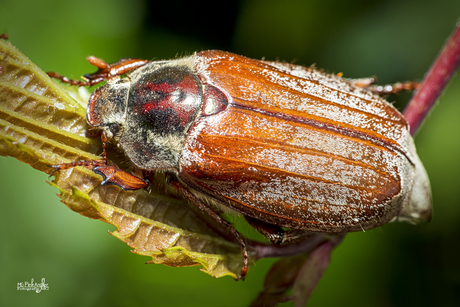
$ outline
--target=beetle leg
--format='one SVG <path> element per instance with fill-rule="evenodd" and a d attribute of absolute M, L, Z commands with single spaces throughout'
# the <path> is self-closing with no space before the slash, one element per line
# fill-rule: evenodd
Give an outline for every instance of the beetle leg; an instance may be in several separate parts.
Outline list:
<path fill-rule="evenodd" d="M 101 159 L 99 160 L 85 160 L 67 163 L 58 164 L 54 165 L 49 165 L 55 170 L 49 175 L 52 176 L 58 171 L 76 167 L 78 166 L 82 166 L 87 167 L 93 169 L 99 166 L 104 166 L 106 165 L 106 161 Z"/>
<path fill-rule="evenodd" d="M 101 59 L 97 58 L 93 56 L 89 56 L 86 61 L 100 69 L 94 73 L 84 75 L 83 78 L 88 81 L 92 85 L 117 76 L 120 76 L 128 72 L 136 69 L 148 63 L 148 60 L 134 59 L 122 59 L 116 63 L 108 64 Z"/>
<path fill-rule="evenodd" d="M 136 190 L 144 188 L 148 186 L 149 182 L 148 178 L 140 178 L 124 171 L 120 169 L 117 165 L 113 164 L 108 165 L 106 160 L 100 159 L 102 160 L 86 160 L 54 165 L 50 166 L 55 169 L 50 175 L 51 177 L 56 171 L 72 168 L 78 166 L 83 166 L 89 168 L 96 173 L 103 176 L 103 180 L 101 185 L 115 185 L 119 186 L 122 190 Z"/>
<path fill-rule="evenodd" d="M 409 91 L 418 89 L 421 83 L 411 81 L 403 82 L 398 82 L 394 84 L 390 85 L 373 85 L 377 79 L 373 77 L 370 78 L 352 79 L 348 79 L 354 86 L 368 90 L 375 93 L 379 95 L 396 94 L 403 91 Z"/>
<path fill-rule="evenodd" d="M 281 227 L 258 220 L 250 217 L 249 216 L 245 216 L 245 218 L 252 227 L 254 228 L 268 239 L 271 243 L 276 244 L 280 244 L 284 242 L 284 238 L 285 232 Z"/>
<path fill-rule="evenodd" d="M 51 78 L 58 79 L 62 81 L 60 82 L 66 83 L 71 85 L 80 86 L 89 86 L 91 85 L 88 81 L 74 80 L 68 78 L 57 73 L 53 72 L 47 72 L 47 75 Z"/>
<path fill-rule="evenodd" d="M 105 165 L 97 166 L 92 169 L 94 172 L 103 176 L 103 180 L 101 185 L 115 185 L 119 187 L 124 190 L 136 190 L 144 188 L 149 185 L 149 180 L 140 178 L 124 171 L 120 169 L 116 164 L 112 164 L 110 165 Z"/>
<path fill-rule="evenodd" d="M 55 169 L 54 170 L 50 175 L 51 176 L 57 171 L 76 167 L 77 166 L 82 166 L 90 168 L 93 170 L 94 168 L 102 166 L 107 166 L 106 144 L 108 140 L 106 133 L 103 131 L 101 135 L 102 145 L 103 152 L 102 153 L 103 156 L 102 159 L 94 160 L 85 160 L 67 163 L 64 163 L 55 165 L 51 165 L 51 167 Z"/>
<path fill-rule="evenodd" d="M 411 81 L 406 81 L 408 82 L 399 82 L 392 85 L 386 85 L 382 86 L 374 85 L 367 87 L 366 89 L 375 93 L 379 95 L 394 94 L 396 94 L 403 91 L 409 91 L 418 89 L 420 87 L 420 83 Z"/>
<path fill-rule="evenodd" d="M 122 59 L 115 63 L 109 64 L 102 60 L 93 56 L 90 56 L 86 59 L 89 63 L 97 67 L 99 69 L 97 71 L 91 74 L 85 74 L 83 77 L 84 80 L 72 80 L 66 77 L 54 72 L 49 72 L 47 73 L 49 77 L 58 79 L 65 83 L 72 85 L 79 86 L 91 86 L 114 77 L 123 75 L 128 72 L 136 69 L 148 63 L 148 60 L 136 59 Z"/>
<path fill-rule="evenodd" d="M 108 140 L 105 132 L 103 131 L 101 135 L 103 154 L 103 158 L 98 160 L 86 160 L 54 165 L 50 165 L 55 170 L 49 175 L 52 176 L 57 171 L 72 168 L 78 166 L 83 166 L 89 168 L 98 174 L 104 176 L 101 185 L 116 185 L 125 190 L 136 190 L 147 187 L 149 185 L 149 181 L 147 177 L 139 178 L 120 169 L 117 165 L 113 164 L 108 165 L 107 161 L 106 144 Z"/>
<path fill-rule="evenodd" d="M 291 229 L 286 231 L 285 231 L 282 244 L 290 244 L 299 242 L 318 234 L 304 231 L 306 230 L 296 229 Z"/>
<path fill-rule="evenodd" d="M 243 265 L 240 273 L 237 277 L 237 280 L 243 279 L 247 273 L 248 269 L 248 260 L 249 258 L 245 242 L 239 233 L 229 222 L 225 220 L 214 210 L 208 206 L 191 193 L 188 188 L 184 186 L 176 179 L 171 178 L 170 182 L 185 198 L 198 207 L 201 211 L 210 216 L 216 221 L 226 227 L 228 231 L 232 234 L 241 246 L 243 254 Z"/>
<path fill-rule="evenodd" d="M 279 226 L 271 224 L 246 216 L 245 218 L 251 226 L 255 228 L 259 232 L 263 235 L 272 243 L 277 245 L 284 244 L 290 244 L 298 242 L 312 236 L 313 233 L 304 231 L 306 230 L 296 229 L 290 229 L 285 231 Z"/>
<path fill-rule="evenodd" d="M 349 79 L 347 80 L 351 81 L 354 86 L 361 88 L 367 88 L 376 82 L 375 78 L 371 77 L 369 78 L 351 79 Z"/>

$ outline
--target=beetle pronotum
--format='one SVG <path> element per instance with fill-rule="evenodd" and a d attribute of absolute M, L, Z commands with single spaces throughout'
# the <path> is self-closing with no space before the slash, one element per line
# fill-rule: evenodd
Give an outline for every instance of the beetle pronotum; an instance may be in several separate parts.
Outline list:
<path fill-rule="evenodd" d="M 370 83 L 327 74 L 312 68 L 283 63 L 254 60 L 223 51 L 205 51 L 180 59 L 154 62 L 126 59 L 111 65 L 91 56 L 88 60 L 100 69 L 95 74 L 85 75 L 86 81 L 73 81 L 54 73 L 49 75 L 75 85 L 91 85 L 107 79 L 108 83 L 94 91 L 89 100 L 87 118 L 89 125 L 101 130 L 104 152 L 103 159 L 55 165 L 55 170 L 84 165 L 104 176 L 103 184 L 115 184 L 124 189 L 138 189 L 148 186 L 147 181 L 126 173 L 113 164 L 107 164 L 105 142 L 113 140 L 137 167 L 146 173 L 159 171 L 166 172 L 168 180 L 184 197 L 226 226 L 242 246 L 244 261 L 239 278 L 246 274 L 248 258 L 245 243 L 237 231 L 219 215 L 222 207 L 230 208 L 243 216 L 274 243 L 284 243 L 288 237 L 282 227 L 289 228 L 291 233 L 308 233 L 315 232 L 340 233 L 374 228 L 397 218 L 415 221 L 431 213 L 430 188 L 428 178 L 418 157 L 404 117 L 387 101 L 362 87 Z"/>

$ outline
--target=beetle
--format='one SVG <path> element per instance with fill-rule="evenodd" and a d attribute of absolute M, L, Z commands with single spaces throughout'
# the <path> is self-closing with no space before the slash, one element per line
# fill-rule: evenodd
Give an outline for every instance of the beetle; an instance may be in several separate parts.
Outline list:
<path fill-rule="evenodd" d="M 273 243 L 281 244 L 307 233 L 340 233 L 365 230 L 380 226 L 394 219 L 415 221 L 431 214 L 431 201 L 429 180 L 417 154 L 405 119 L 389 102 L 365 88 L 372 82 L 367 79 L 350 80 L 312 68 L 285 63 L 255 60 L 227 52 L 213 50 L 199 52 L 183 58 L 153 62 L 127 58 L 111 65 L 92 56 L 87 59 L 100 70 L 85 76 L 85 81 L 70 80 L 55 73 L 49 75 L 75 85 L 92 85 L 107 79 L 107 84 L 95 90 L 90 97 L 87 110 L 87 121 L 89 125 L 102 131 L 103 156 L 101 160 L 76 162 L 54 165 L 55 170 L 84 165 L 105 177 L 102 184 L 114 184 L 126 190 L 135 190 L 148 186 L 148 180 L 124 172 L 114 164 L 107 163 L 106 143 L 113 140 L 139 169 L 145 172 L 165 172 L 169 183 L 193 204 L 227 227 L 241 245 L 244 258 L 240 279 L 247 273 L 248 259 L 246 244 L 240 235 L 220 214 L 224 208 L 240 213 Z"/>

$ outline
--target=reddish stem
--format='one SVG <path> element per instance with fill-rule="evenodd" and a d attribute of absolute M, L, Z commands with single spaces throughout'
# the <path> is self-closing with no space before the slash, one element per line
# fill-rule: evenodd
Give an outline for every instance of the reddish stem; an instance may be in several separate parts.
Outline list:
<path fill-rule="evenodd" d="M 339 244 L 345 236 L 346 232 L 342 234 L 334 235 L 321 234 L 317 234 L 306 239 L 302 241 L 285 245 L 274 245 L 270 243 L 265 243 L 254 241 L 250 241 L 251 250 L 255 252 L 258 259 L 264 258 L 281 257 L 287 257 L 309 252 L 310 252 L 324 242 L 329 241 L 333 242 L 334 246 Z"/>
<path fill-rule="evenodd" d="M 458 22 L 453 33 L 449 38 L 435 61 L 426 75 L 420 87 L 408 104 L 403 113 L 405 117 L 410 125 L 410 131 L 413 136 L 416 132 L 445 87 L 460 64 L 460 22 Z"/>

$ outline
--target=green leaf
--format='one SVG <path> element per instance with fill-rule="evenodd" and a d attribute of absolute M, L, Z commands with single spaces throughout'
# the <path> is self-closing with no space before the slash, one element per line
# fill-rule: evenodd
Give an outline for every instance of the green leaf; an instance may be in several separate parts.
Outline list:
<path fill-rule="evenodd" d="M 150 263 L 161 263 L 171 266 L 202 266 L 201 270 L 215 277 L 230 275 L 235 278 L 241 269 L 242 261 L 240 246 L 219 236 L 215 230 L 221 227 L 187 205 L 186 201 L 167 188 L 162 173 L 155 176 L 155 184 L 150 191 L 141 190 L 133 192 L 123 191 L 115 186 L 101 186 L 102 177 L 89 170 L 81 167 L 59 171 L 50 184 L 58 189 L 61 200 L 72 210 L 84 216 L 110 223 L 118 228 L 112 234 L 133 248 L 133 252 L 153 258 Z M 89 127 L 86 122 L 85 94 L 69 86 L 66 90 L 52 80 L 8 41 L 0 40 L 0 64 L 3 68 L 3 72 L 0 76 L 0 155 L 14 157 L 38 170 L 50 174 L 53 170 L 49 165 L 82 160 L 99 159 L 102 148 L 99 138 L 87 137 Z M 72 98 L 69 92 L 77 99 Z"/>

